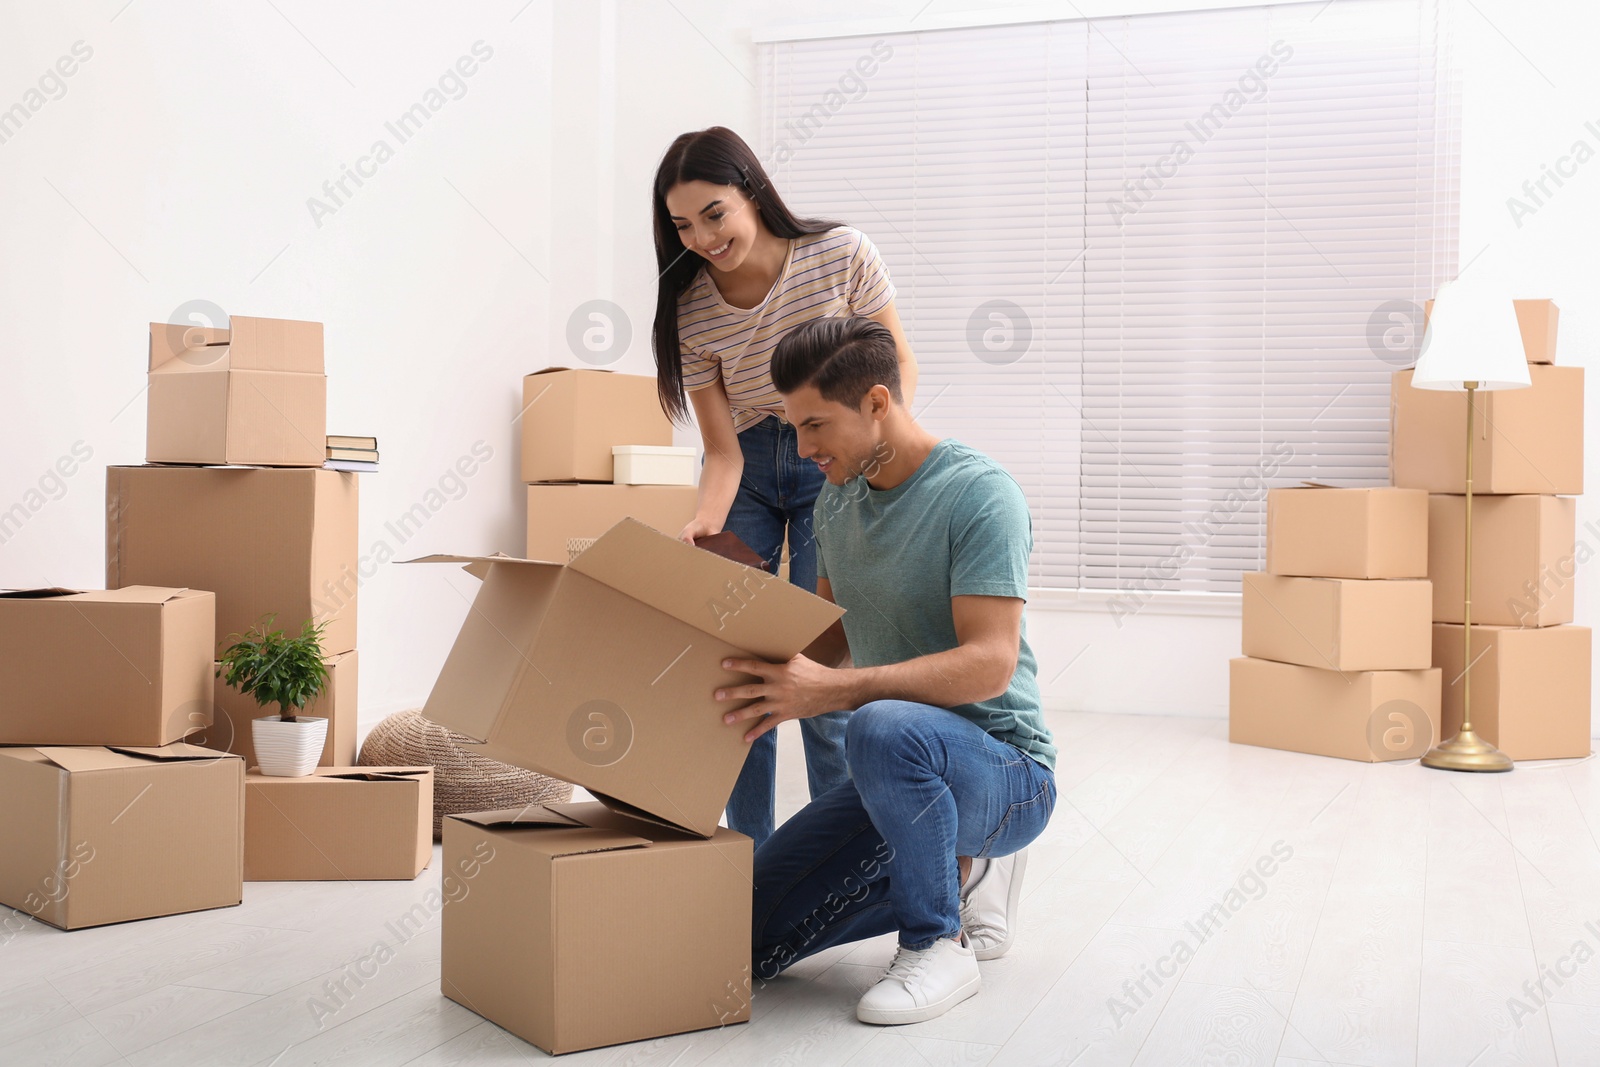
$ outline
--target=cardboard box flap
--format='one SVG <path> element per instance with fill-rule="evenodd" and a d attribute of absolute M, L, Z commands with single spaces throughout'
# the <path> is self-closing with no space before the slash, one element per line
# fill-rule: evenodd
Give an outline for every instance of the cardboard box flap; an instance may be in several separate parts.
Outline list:
<path fill-rule="evenodd" d="M 624 518 L 569 563 L 568 567 L 686 624 L 768 661 L 783 662 L 800 652 L 817 635 L 843 615 L 843 609 L 776 577 L 679 541 L 636 520 Z"/>
<path fill-rule="evenodd" d="M 116 746 L 36 746 L 35 750 L 52 763 L 71 773 L 142 766 L 148 766 L 150 761 L 165 762 L 188 761 L 214 761 L 220 759 L 240 759 L 235 755 L 178 742 L 164 747 L 154 748 Z"/>
<path fill-rule="evenodd" d="M 86 591 L 79 596 L 86 601 L 116 603 L 163 604 L 185 596 L 190 591 L 185 588 L 133 585 L 117 589 Z"/>
<path fill-rule="evenodd" d="M 491 564 L 498 563 L 509 563 L 558 569 L 563 565 L 546 561 L 522 559 L 498 553 L 484 556 L 476 556 L 438 553 L 399 562 L 404 564 L 425 563 L 455 562 L 464 564 L 463 570 L 482 581 L 487 574 Z"/>
<path fill-rule="evenodd" d="M 110 746 L 111 751 L 143 759 L 168 762 L 189 761 L 212 761 L 220 759 L 242 759 L 237 754 L 229 753 L 182 742 L 176 742 L 165 746 L 157 747 Z"/>
<path fill-rule="evenodd" d="M 430 772 L 433 768 L 425 767 L 369 767 L 349 768 L 321 767 L 314 770 L 308 778 L 323 780 L 339 780 L 384 782 L 389 781 L 412 781 Z"/>
<path fill-rule="evenodd" d="M 79 595 L 85 591 L 81 590 L 58 587 L 31 589 L 7 590 L 0 591 L 0 598 L 13 599 L 45 599 Z"/>
<path fill-rule="evenodd" d="M 227 328 L 201 327 L 188 324 L 150 323 L 149 371 L 164 369 L 171 371 L 265 370 L 288 373 L 324 374 L 323 325 L 318 322 L 238 316 L 230 316 Z"/>
<path fill-rule="evenodd" d="M 707 836 L 696 832 L 642 808 L 591 789 L 588 793 L 608 810 L 627 819 L 635 820 L 649 824 L 653 827 L 692 837 L 703 838 Z M 555 806 L 562 809 L 578 805 L 568 804 Z"/>
<path fill-rule="evenodd" d="M 143 765 L 140 760 L 103 747 L 66 747 L 40 746 L 35 749 L 50 762 L 71 773 L 120 768 Z"/>
<path fill-rule="evenodd" d="M 490 829 L 523 829 L 552 831 L 547 835 L 540 835 L 536 846 L 538 850 L 552 857 L 649 847 L 652 842 L 646 838 L 609 828 L 592 827 L 572 816 L 543 805 L 530 805 L 523 808 L 451 815 L 446 818 L 457 819 Z"/>
<path fill-rule="evenodd" d="M 193 352 L 190 361 L 200 366 L 208 366 L 224 358 L 229 339 L 228 328 L 202 327 L 181 323 L 158 323 L 150 322 L 149 370 L 153 371 L 188 352 Z M 207 348 L 216 348 L 217 352 L 200 352 Z"/>
<path fill-rule="evenodd" d="M 583 371 L 591 373 L 612 374 L 611 370 L 604 368 L 590 367 L 550 366 L 537 371 L 531 372 L 529 376 L 536 375 L 572 371 Z"/>
<path fill-rule="evenodd" d="M 511 808 L 469 813 L 452 813 L 449 817 L 487 828 L 501 828 L 521 826 L 553 826 L 567 828 L 582 827 L 583 823 L 542 804 L 531 804 L 520 808 Z"/>

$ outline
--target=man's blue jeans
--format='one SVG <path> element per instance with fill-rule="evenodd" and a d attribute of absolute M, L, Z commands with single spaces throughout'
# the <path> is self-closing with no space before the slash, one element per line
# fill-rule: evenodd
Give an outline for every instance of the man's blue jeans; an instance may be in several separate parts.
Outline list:
<path fill-rule="evenodd" d="M 776 575 L 786 534 L 790 548 L 788 581 L 813 593 L 816 588 L 816 547 L 812 526 L 813 509 L 824 478 L 813 462 L 799 458 L 794 427 L 770 416 L 738 433 L 744 464 L 740 488 L 724 525 L 766 561 L 768 571 Z M 758 848 L 772 833 L 775 819 L 776 731 L 769 731 L 753 743 L 726 807 L 729 828 L 751 837 Z M 840 711 L 800 720 L 811 798 L 816 798 L 847 779 L 844 745 L 847 712 Z"/>
<path fill-rule="evenodd" d="M 958 856 L 1000 857 L 1022 850 L 1042 832 L 1057 800 L 1053 773 L 1018 749 L 986 733 L 979 725 L 953 711 L 905 701 L 883 700 L 870 703 L 849 715 L 846 748 L 851 778 L 815 800 L 780 827 L 755 853 L 752 970 L 755 979 L 770 979 L 791 963 L 834 945 L 898 931 L 900 945 L 920 950 L 960 932 Z"/>

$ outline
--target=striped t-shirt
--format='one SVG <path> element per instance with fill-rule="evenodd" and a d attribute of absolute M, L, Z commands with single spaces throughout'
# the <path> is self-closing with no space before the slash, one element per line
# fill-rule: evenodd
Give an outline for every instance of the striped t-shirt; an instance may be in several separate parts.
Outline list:
<path fill-rule="evenodd" d="M 783 416 L 782 398 L 773 386 L 770 370 L 771 354 L 783 336 L 800 323 L 818 318 L 874 315 L 893 300 L 895 293 L 886 268 L 875 246 L 863 233 L 847 226 L 790 239 L 788 255 L 776 283 L 763 302 L 750 310 L 733 307 L 723 299 L 703 267 L 678 300 L 678 320 L 685 389 L 691 391 L 707 387 L 720 376 L 732 408 L 736 432 L 770 415 Z"/>

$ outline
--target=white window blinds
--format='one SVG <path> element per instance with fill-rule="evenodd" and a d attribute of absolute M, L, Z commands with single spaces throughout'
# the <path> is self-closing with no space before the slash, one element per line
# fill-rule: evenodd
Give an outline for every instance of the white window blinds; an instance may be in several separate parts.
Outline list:
<path fill-rule="evenodd" d="M 1321 3 L 771 42 L 760 45 L 762 121 L 758 147 L 781 194 L 798 214 L 835 217 L 865 231 L 884 253 L 898 290 L 897 305 L 923 370 L 915 407 L 929 428 L 975 445 L 1006 465 L 1027 491 L 1034 517 L 1033 583 L 1042 588 L 1237 591 L 1239 574 L 1262 566 L 1263 481 L 1385 482 L 1389 373 L 1407 358 L 1395 332 L 1421 328 L 1410 309 L 1456 272 L 1457 149 L 1437 0 L 1343 0 Z"/>

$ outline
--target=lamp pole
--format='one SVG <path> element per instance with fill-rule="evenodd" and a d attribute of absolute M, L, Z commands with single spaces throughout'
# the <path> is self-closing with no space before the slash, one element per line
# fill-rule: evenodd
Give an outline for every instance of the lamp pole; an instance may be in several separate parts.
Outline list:
<path fill-rule="evenodd" d="M 1438 769 L 1466 771 L 1508 771 L 1514 767 L 1513 761 L 1493 745 L 1477 736 L 1471 727 L 1470 682 L 1472 664 L 1471 617 L 1472 521 L 1475 394 L 1479 381 L 1464 381 L 1467 403 L 1466 434 L 1463 634 L 1464 669 L 1462 676 L 1463 717 L 1460 729 L 1456 736 L 1433 747 L 1421 760 L 1422 765 Z"/>

